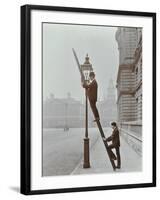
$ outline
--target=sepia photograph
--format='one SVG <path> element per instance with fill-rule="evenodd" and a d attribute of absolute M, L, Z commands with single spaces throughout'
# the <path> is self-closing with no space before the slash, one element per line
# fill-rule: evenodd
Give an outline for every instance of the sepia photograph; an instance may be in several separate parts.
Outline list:
<path fill-rule="evenodd" d="M 143 29 L 140 27 L 123 27 L 69 24 L 47 23 L 42 23 L 42 40 L 43 47 L 42 51 L 43 67 L 43 119 L 42 140 L 43 144 L 42 153 L 42 176 L 73 175 L 103 173 L 113 173 L 136 172 L 142 170 L 142 159 L 143 155 L 142 148 L 142 106 L 143 102 L 142 77 L 142 70 L 143 66 L 142 55 L 142 49 Z"/>

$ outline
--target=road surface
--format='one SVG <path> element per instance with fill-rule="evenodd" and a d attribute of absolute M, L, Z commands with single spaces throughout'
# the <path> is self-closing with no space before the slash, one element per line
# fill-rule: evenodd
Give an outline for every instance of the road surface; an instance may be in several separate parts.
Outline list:
<path fill-rule="evenodd" d="M 45 129 L 43 132 L 43 163 L 43 168 L 42 172 L 43 176 L 60 175 L 66 175 L 71 174 L 71 173 L 83 157 L 83 140 L 85 133 L 85 129 L 79 128 L 81 129 L 75 128 L 73 129 L 69 129 L 69 131 L 64 131 L 61 129 Z M 89 129 L 90 147 L 91 149 L 94 144 L 95 144 L 99 136 L 98 132 L 99 131 L 94 128 Z"/>

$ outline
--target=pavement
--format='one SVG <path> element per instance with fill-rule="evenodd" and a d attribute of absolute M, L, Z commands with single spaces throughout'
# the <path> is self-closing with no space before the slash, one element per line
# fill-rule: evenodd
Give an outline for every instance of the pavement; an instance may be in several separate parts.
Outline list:
<path fill-rule="evenodd" d="M 72 172 L 71 174 L 75 174 L 73 175 L 80 174 L 86 174 L 105 173 L 115 173 L 112 167 L 107 153 L 102 140 L 100 136 L 97 141 L 90 151 L 90 163 L 91 167 L 89 168 L 83 168 L 83 158 Z M 134 172 L 141 171 L 142 169 L 142 157 L 137 154 L 125 141 L 124 139 L 120 137 L 121 143 L 120 151 L 121 155 L 121 169 L 116 169 L 116 172 Z M 106 137 L 110 135 L 111 131 L 112 130 L 108 128 L 108 129 L 106 133 Z"/>

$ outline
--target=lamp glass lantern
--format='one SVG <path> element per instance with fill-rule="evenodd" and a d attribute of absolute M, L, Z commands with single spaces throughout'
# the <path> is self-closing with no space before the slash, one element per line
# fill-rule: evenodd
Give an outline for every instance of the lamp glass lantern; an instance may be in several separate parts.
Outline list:
<path fill-rule="evenodd" d="M 93 72 L 92 64 L 90 63 L 88 53 L 85 58 L 85 61 L 83 65 L 81 65 L 81 68 L 83 72 L 85 79 L 86 82 L 89 82 L 89 75 L 92 70 Z"/>

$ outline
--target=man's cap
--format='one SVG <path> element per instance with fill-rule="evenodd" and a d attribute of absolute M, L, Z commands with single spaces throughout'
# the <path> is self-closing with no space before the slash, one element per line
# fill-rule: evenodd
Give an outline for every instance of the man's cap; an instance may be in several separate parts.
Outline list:
<path fill-rule="evenodd" d="M 111 122 L 111 126 L 117 126 L 116 122 Z"/>
<path fill-rule="evenodd" d="M 95 76 L 95 74 L 92 70 L 92 72 L 90 72 L 89 76 L 92 77 L 90 76 Z"/>

